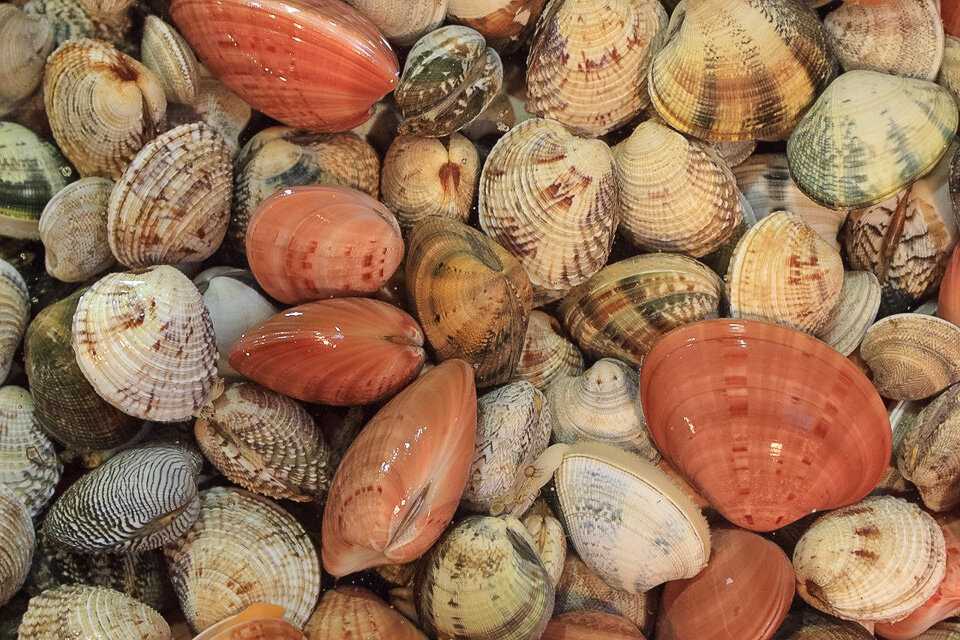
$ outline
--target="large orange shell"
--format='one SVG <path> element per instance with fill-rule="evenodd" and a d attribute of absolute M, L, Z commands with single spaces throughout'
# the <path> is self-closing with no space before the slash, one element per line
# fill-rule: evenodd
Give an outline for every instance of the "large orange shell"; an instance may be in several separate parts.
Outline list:
<path fill-rule="evenodd" d="M 284 608 L 276 605 L 261 603 L 257 603 L 250 606 L 239 614 L 232 616 L 209 628 L 194 638 L 194 640 L 303 640 L 304 635 L 297 627 L 283 619 Z"/>
<path fill-rule="evenodd" d="M 413 318 L 401 310 L 386 303 L 366 298 L 338 298 L 308 303 L 282 312 L 246 331 L 234 345 L 230 353 L 230 365 L 246 377 L 280 393 L 308 402 L 339 406 L 366 404 L 383 400 L 393 396 L 417 376 L 425 359 L 422 331 Z"/>
<path fill-rule="evenodd" d="M 467 481 L 472 460 L 476 430 L 476 393 L 472 368 L 463 360 L 448 360 L 428 371 L 381 409 L 352 443 L 335 474 L 324 513 L 321 539 L 323 567 L 332 575 L 340 576 L 383 564 L 401 564 L 419 557 L 438 539 L 453 517 Z"/>
<path fill-rule="evenodd" d="M 694 323 L 671 332 L 650 351 L 641 372 L 641 399 L 650 432 L 661 453 L 730 522 L 755 531 L 768 531 L 785 526 L 814 511 L 837 508 L 859 500 L 875 487 L 888 466 L 891 453 L 891 431 L 883 402 L 867 378 L 853 364 L 824 343 L 808 335 L 778 325 L 746 320 L 714 320 Z"/>
<path fill-rule="evenodd" d="M 938 317 L 960 326 L 960 248 L 956 248 L 949 262 L 940 285 L 937 313 Z"/>
<path fill-rule="evenodd" d="M 372 105 L 397 85 L 399 69 L 395 54 L 371 22 L 350 6 L 337 0 L 176 0 L 169 9 L 178 27 L 204 64 L 251 106 L 290 126 L 316 131 L 343 131 L 358 126 L 370 117 Z"/>
<path fill-rule="evenodd" d="M 246 252 L 252 272 L 267 293 L 281 302 L 295 304 L 325 298 L 372 294 L 385 284 L 399 266 L 403 256 L 404 246 L 397 221 L 387 208 L 366 194 L 347 187 L 326 185 L 295 187 L 279 191 L 265 200 L 254 214 L 246 233 Z"/>

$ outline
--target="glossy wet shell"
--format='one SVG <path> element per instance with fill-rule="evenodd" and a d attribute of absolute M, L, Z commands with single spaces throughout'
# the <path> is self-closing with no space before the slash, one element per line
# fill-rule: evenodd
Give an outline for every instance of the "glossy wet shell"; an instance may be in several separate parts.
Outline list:
<path fill-rule="evenodd" d="M 515 371 L 515 377 L 529 382 L 545 393 L 555 380 L 566 375 L 576 376 L 584 371 L 584 359 L 578 348 L 564 336 L 559 323 L 556 319 L 540 310 L 533 310 L 530 315 L 519 362 Z"/>
<path fill-rule="evenodd" d="M 548 515 L 528 514 L 522 518 L 522 522 L 533 541 L 536 550 L 554 586 L 558 583 L 562 574 L 567 553 L 566 534 L 560 521 L 553 517 Z"/>
<path fill-rule="evenodd" d="M 69 585 L 46 591 L 31 599 L 18 632 L 21 640 L 51 640 L 55 638 L 109 638 L 113 640 L 170 640 L 171 634 L 168 625 L 156 611 L 126 595 L 112 589 L 79 585 Z"/>
<path fill-rule="evenodd" d="M 304 632 L 307 640 L 319 640 L 359 638 L 366 640 L 426 640 L 426 636 L 398 612 L 366 589 L 352 586 L 341 586 L 326 593 L 305 627 Z"/>
<path fill-rule="evenodd" d="M 911 481 L 920 491 L 925 505 L 930 509 L 936 511 L 948 510 L 960 504 L 960 467 L 957 463 L 957 451 L 960 446 L 960 398 L 960 386 L 953 385 L 920 411 L 915 421 L 909 427 L 898 452 L 897 466 L 906 479 Z"/>
<path fill-rule="evenodd" d="M 34 529 L 30 514 L 18 494 L 0 482 L 0 606 L 5 605 L 20 589 L 30 568 L 34 551 Z"/>
<path fill-rule="evenodd" d="M 406 47 L 413 45 L 420 37 L 437 28 L 443 22 L 447 8 L 447 0 L 415 0 L 401 5 L 389 0 L 348 0 L 348 3 L 362 13 L 374 23 L 388 41 L 395 45 Z"/>
<path fill-rule="evenodd" d="M 144 65 L 154 73 L 163 88 L 166 99 L 170 102 L 186 104 L 193 103 L 197 95 L 200 74 L 197 60 L 188 44 L 173 27 L 154 15 L 149 15 L 145 18 L 141 50 L 141 58 Z"/>
<path fill-rule="evenodd" d="M 57 279 L 68 282 L 82 282 L 102 272 L 114 263 L 115 259 L 110 249 L 107 232 L 107 207 L 114 184 L 110 179 L 93 177 L 82 179 L 63 188 L 47 203 L 40 217 L 39 234 L 45 250 L 45 264 L 47 272 Z"/>
<path fill-rule="evenodd" d="M 4 260 L 0 260 L 0 382 L 6 378 L 10 370 L 22 336 L 27 326 L 30 310 L 30 295 L 24 279 L 14 266 Z"/>
<path fill-rule="evenodd" d="M 13 490 L 24 503 L 32 517 L 38 515 L 48 503 L 60 479 L 61 466 L 52 443 L 44 432 L 35 414 L 33 399 L 27 390 L 17 386 L 8 385 L 0 388 L 0 483 Z"/>
<path fill-rule="evenodd" d="M 845 271 L 839 300 L 825 323 L 815 335 L 846 357 L 856 350 L 866 332 L 874 322 L 881 304 L 881 286 L 874 273 L 863 271 Z"/>
<path fill-rule="evenodd" d="M 54 46 L 54 36 L 51 22 L 44 16 L 28 15 L 12 4 L 5 4 L 0 10 L 0 59 L 4 62 L 0 76 L 0 116 L 5 115 L 16 108 L 19 103 L 30 96 L 41 82 L 45 61 Z"/>
<path fill-rule="evenodd" d="M 575 611 L 595 611 L 618 615 L 629 620 L 642 630 L 649 632 L 652 628 L 656 609 L 657 591 L 653 591 L 635 594 L 613 588 L 601 580 L 571 549 L 567 554 L 561 576 L 556 588 L 556 600 L 554 615 Z"/>
<path fill-rule="evenodd" d="M 447 5 L 447 20 L 452 23 L 465 25 L 476 30 L 484 36 L 488 45 L 502 54 L 512 52 L 521 46 L 534 29 L 544 4 L 544 0 L 448 0 Z"/>
<path fill-rule="evenodd" d="M 254 603 L 239 613 L 229 617 L 208 628 L 193 639 L 196 640 L 304 640 L 304 635 L 299 628 L 284 620 L 282 616 L 285 612 L 283 607 L 266 603 Z"/>

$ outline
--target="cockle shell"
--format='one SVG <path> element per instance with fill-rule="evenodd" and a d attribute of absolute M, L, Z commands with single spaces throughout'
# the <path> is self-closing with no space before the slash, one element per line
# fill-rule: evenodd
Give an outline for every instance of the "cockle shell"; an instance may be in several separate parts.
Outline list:
<path fill-rule="evenodd" d="M 203 460 L 197 453 L 175 445 L 153 445 L 125 451 L 115 456 L 71 485 L 52 506 L 44 522 L 43 531 L 47 540 L 70 550 L 85 553 L 120 553 L 152 550 L 184 534 L 197 519 L 200 507 L 196 484 Z"/>
<path fill-rule="evenodd" d="M 126 10 L 134 4 L 134 0 L 79 0 L 85 9 L 92 14 L 109 14 L 122 12 Z"/>
<path fill-rule="evenodd" d="M 916 506 L 902 499 L 886 496 L 870 497 L 822 516 L 803 535 L 797 545 L 793 557 L 798 593 L 807 603 L 829 614 L 863 622 L 891 622 L 905 617 L 935 593 L 947 569 L 944 536 L 935 520 Z"/>
<path fill-rule="evenodd" d="M 864 207 L 883 201 L 932 169 L 945 153 L 956 131 L 958 119 L 957 107 L 949 93 L 941 87 L 930 82 L 861 70 L 844 73 L 828 86 L 793 131 L 787 144 L 787 154 L 791 175 L 800 189 L 816 202 L 835 209 Z"/>
<path fill-rule="evenodd" d="M 154 138 L 166 111 L 166 101 L 162 86 L 152 72 L 140 63 L 103 41 L 84 39 L 69 41 L 60 46 L 47 60 L 43 83 L 44 101 L 52 132 L 60 148 L 84 177 L 96 176 L 118 178 L 143 145 Z"/>
<path fill-rule="evenodd" d="M 383 564 L 401 564 L 419 557 L 437 540 L 452 518 L 468 479 L 476 434 L 476 397 L 472 371 L 464 361 L 447 360 L 426 372 L 384 406 L 354 440 L 336 471 L 324 511 L 322 534 L 322 555 L 324 568 L 336 577 Z"/>
<path fill-rule="evenodd" d="M 400 309 L 379 301 L 365 298 L 335 298 L 303 304 L 280 313 L 246 331 L 231 349 L 230 365 L 244 376 L 271 389 L 303 401 L 339 406 L 374 403 L 390 398 L 417 376 L 426 358 L 423 348 L 423 334 L 414 319 Z"/>
<path fill-rule="evenodd" d="M 841 256 L 797 215 L 781 210 L 766 217 L 744 233 L 733 252 L 726 276 L 727 291 L 731 316 L 771 321 L 802 331 L 815 332 L 823 327 L 840 298 L 843 282 L 844 270 Z"/>
<path fill-rule="evenodd" d="M 239 140 L 240 135 L 251 119 L 252 112 L 251 108 L 237 93 L 215 78 L 202 76 L 199 80 L 197 94 L 192 106 L 204 121 L 218 131 L 229 149 L 231 157 L 236 156 L 240 149 Z"/>
<path fill-rule="evenodd" d="M 81 297 L 73 321 L 72 342 L 80 368 L 102 398 L 125 413 L 147 420 L 174 421 L 189 418 L 197 408 L 205 406 L 217 392 L 216 363 L 217 354 L 212 324 L 199 292 L 189 279 L 171 266 L 158 266 L 139 271 L 109 274 L 98 281 Z"/>
<path fill-rule="evenodd" d="M 431 216 L 418 223 L 408 238 L 405 274 L 410 301 L 423 326 L 426 337 L 439 359 L 461 358 L 472 365 L 479 387 L 502 384 L 510 380 L 520 356 L 533 298 L 529 279 L 518 262 L 503 248 L 478 231 L 457 221 L 438 216 Z"/>
<path fill-rule="evenodd" d="M 844 3 L 824 17 L 824 25 L 830 36 L 832 47 L 844 70 L 864 69 L 928 80 L 934 80 L 940 67 L 944 52 L 944 30 L 939 14 L 938 0 L 890 0 L 876 4 Z"/>
<path fill-rule="evenodd" d="M 60 478 L 61 467 L 52 442 L 48 439 L 35 415 L 34 403 L 28 391 L 20 387 L 9 385 L 0 388 L 0 483 L 12 490 L 25 505 L 32 517 L 40 513 L 52 497 Z"/>
<path fill-rule="evenodd" d="M 522 523 L 533 540 L 535 548 L 554 586 L 559 582 L 563 570 L 567 552 L 566 534 L 560 521 L 554 517 L 546 515 L 528 514 L 522 518 Z"/>
<path fill-rule="evenodd" d="M 875 275 L 867 271 L 845 271 L 839 300 L 825 323 L 816 333 L 818 337 L 846 357 L 856 350 L 869 327 L 873 324 L 881 304 L 881 286 Z"/>
<path fill-rule="evenodd" d="M 650 103 L 644 82 L 652 58 L 662 45 L 668 21 L 666 12 L 657 0 L 561 0 L 549 3 L 539 20 L 527 60 L 527 111 L 542 117 L 557 120 L 582 135 L 600 136 L 618 128 L 638 114 Z"/>
<path fill-rule="evenodd" d="M 109 638 L 113 640 L 171 640 L 171 632 L 166 622 L 156 611 L 126 595 L 112 589 L 82 585 L 69 585 L 46 591 L 31 599 L 18 631 L 18 637 L 22 640 L 50 640 L 68 638 Z"/>
<path fill-rule="evenodd" d="M 723 293 L 723 283 L 713 271 L 695 259 L 673 254 L 647 254 L 633 257 L 608 265 L 587 281 L 567 294 L 560 303 L 558 315 L 565 328 L 587 355 L 593 358 L 612 357 L 638 367 L 659 337 L 672 329 L 697 320 L 717 317 Z"/>
<path fill-rule="evenodd" d="M 440 215 L 466 222 L 476 193 L 480 170 L 478 154 L 474 145 L 460 134 L 454 133 L 447 137 L 438 139 L 419 136 L 397 136 L 391 144 L 384 159 L 381 180 L 382 199 L 395 215 L 402 228 L 407 232 L 427 215 Z"/>
<path fill-rule="evenodd" d="M 498 141 L 489 155 L 481 173 L 479 201 L 479 222 L 484 231 L 516 257 L 530 278 L 539 305 L 554 300 L 596 273 L 606 262 L 610 253 L 617 224 L 618 199 L 611 151 L 602 141 L 578 138 L 556 121 L 534 118 L 519 124 Z"/>
<path fill-rule="evenodd" d="M 774 636 L 774 640 L 872 640 L 874 637 L 872 633 L 858 623 L 827 616 L 812 608 L 795 609 L 788 615 Z"/>
<path fill-rule="evenodd" d="M 54 48 L 54 36 L 51 22 L 45 16 L 29 15 L 13 4 L 4 4 L 0 9 L 0 117 L 15 109 L 18 104 L 28 98 L 40 84 L 46 59 Z"/>
<path fill-rule="evenodd" d="M 670 251 L 701 257 L 716 250 L 729 239 L 743 219 L 742 209 L 735 179 L 727 165 L 701 142 L 690 140 L 663 124 L 651 120 L 639 124 L 629 138 L 614 148 L 614 166 L 620 194 L 619 229 L 634 245 L 649 251 Z"/>
<path fill-rule="evenodd" d="M 960 448 L 960 432 L 956 431 L 960 423 L 960 384 L 950 387 L 920 411 L 917 417 L 908 428 L 898 451 L 897 466 L 905 478 L 913 483 L 919 490 L 926 506 L 933 511 L 945 511 L 960 504 L 960 466 L 957 452 Z"/>
<path fill-rule="evenodd" d="M 548 623 L 554 607 L 554 591 L 553 584 L 536 551 L 533 542 L 523 525 L 512 516 L 490 517 L 471 516 L 462 520 L 450 529 L 428 555 L 417 581 L 417 608 L 421 625 L 432 636 L 462 638 L 466 640 L 523 640 L 529 638 L 539 638 Z"/>
<path fill-rule="evenodd" d="M 54 195 L 46 205 L 40 217 L 39 234 L 44 246 L 45 264 L 47 272 L 55 278 L 68 282 L 83 282 L 109 268 L 115 261 L 109 245 L 107 229 L 107 207 L 114 184 L 112 180 L 105 178 L 91 177 L 69 184 Z"/>
<path fill-rule="evenodd" d="M 449 22 L 466 26 L 474 29 L 483 35 L 490 47 L 502 54 L 510 53 L 520 47 L 534 29 L 546 0 L 448 0 L 446 17 Z"/>
<path fill-rule="evenodd" d="M 19 591 L 27 576 L 33 558 L 35 533 L 30 514 L 19 495 L 2 483 L 0 483 L 0 607 L 4 606 Z"/>
<path fill-rule="evenodd" d="M 326 298 L 369 295 L 381 288 L 394 273 L 402 261 L 404 248 L 399 225 L 391 212 L 382 204 L 360 191 L 335 185 L 295 187 L 279 191 L 265 200 L 254 213 L 246 232 L 246 253 L 250 268 L 259 283 L 270 296 L 284 303 L 295 304 Z"/>
<path fill-rule="evenodd" d="M 960 248 L 955 248 L 947 266 L 941 282 L 938 297 L 937 315 L 942 318 L 960 327 Z"/>
<path fill-rule="evenodd" d="M 307 640 L 346 640 L 354 638 L 362 638 L 366 640 L 427 640 L 425 635 L 395 610 L 366 589 L 353 586 L 341 586 L 327 592 L 303 630 Z"/>
<path fill-rule="evenodd" d="M 197 96 L 199 80 L 199 67 L 195 56 L 187 43 L 174 28 L 155 15 L 148 15 L 145 19 L 141 44 L 141 57 L 143 64 L 155 74 L 163 89 L 168 102 L 187 104 L 193 103 Z"/>
<path fill-rule="evenodd" d="M 0 383 L 5 379 L 10 371 L 16 351 L 19 347 L 21 338 L 27 326 L 30 312 L 30 295 L 26 284 L 23 278 L 14 266 L 4 260 L 0 259 Z"/>
<path fill-rule="evenodd" d="M 708 140 L 722 141 L 784 139 L 836 73 L 836 61 L 829 47 L 827 33 L 813 12 L 791 0 L 688 0 L 683 9 L 674 12 L 668 32 L 668 41 L 654 58 L 648 76 L 650 97 L 655 108 L 669 125 L 684 133 Z"/>
<path fill-rule="evenodd" d="M 239 613 L 229 617 L 208 628 L 192 640 L 304 640 L 304 635 L 299 628 L 283 619 L 285 611 L 283 607 L 264 603 L 254 603 Z"/>
<path fill-rule="evenodd" d="M 598 612 L 573 612 L 553 617 L 542 635 L 541 640 L 614 640 L 644 640 L 644 636 L 634 624 L 622 617 L 610 614 Z"/>
<path fill-rule="evenodd" d="M 394 53 L 373 24 L 353 8 L 335 0 L 267 0 L 253 4 L 240 0 L 177 0 L 169 7 L 174 20 L 203 63 L 211 69 L 250 106 L 287 125 L 317 131 L 345 131 L 369 119 L 372 104 L 391 91 L 397 84 L 398 64 Z"/>
<path fill-rule="evenodd" d="M 555 380 L 565 375 L 576 376 L 584 371 L 584 359 L 578 348 L 564 336 L 559 323 L 556 319 L 540 310 L 532 310 L 530 315 L 521 353 L 515 372 L 514 378 L 526 380 L 545 393 Z"/>
<path fill-rule="evenodd" d="M 417 0 L 399 5 L 391 0 L 347 0 L 348 3 L 373 22 L 388 41 L 395 45 L 406 47 L 413 45 L 419 38 L 440 26 L 447 11 L 447 0 Z"/>
<path fill-rule="evenodd" d="M 556 588 L 556 599 L 554 615 L 575 611 L 596 611 L 621 616 L 629 620 L 644 632 L 652 629 L 656 608 L 656 590 L 637 594 L 629 593 L 609 586 L 593 573 L 589 567 L 571 550 L 567 553 L 562 574 Z"/>
<path fill-rule="evenodd" d="M 500 91 L 503 79 L 503 67 L 498 54 L 487 45 L 482 35 L 468 27 L 449 25 L 435 30 L 420 38 L 409 52 L 394 97 L 405 119 L 398 129 L 399 133 L 435 137 L 449 135 L 473 121 L 484 110 Z"/>
<path fill-rule="evenodd" d="M 193 527 L 181 537 L 168 543 L 164 548 L 172 583 L 187 620 L 195 630 L 201 631 L 257 602 L 268 602 L 285 608 L 285 619 L 298 626 L 305 624 L 314 608 L 320 593 L 320 569 L 314 546 L 301 525 L 289 514 L 270 500 L 239 489 L 217 487 L 201 493 L 200 515 Z"/>

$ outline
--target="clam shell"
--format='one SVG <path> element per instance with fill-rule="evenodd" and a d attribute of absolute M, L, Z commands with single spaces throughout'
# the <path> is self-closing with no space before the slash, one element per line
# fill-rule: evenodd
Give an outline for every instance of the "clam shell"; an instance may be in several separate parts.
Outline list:
<path fill-rule="evenodd" d="M 842 620 L 825 615 L 813 609 L 808 608 L 794 610 L 786 618 L 777 632 L 774 636 L 774 640 L 870 640 L 875 637 L 863 626 L 855 622 Z"/>
<path fill-rule="evenodd" d="M 944 536 L 935 520 L 916 506 L 898 498 L 878 495 L 822 516 L 804 534 L 798 543 L 793 557 L 798 593 L 807 603 L 829 614 L 863 622 L 891 622 L 905 617 L 934 594 L 945 573 L 946 559 Z"/>
<path fill-rule="evenodd" d="M 636 594 L 613 588 L 604 582 L 571 550 L 566 557 L 561 577 L 556 587 L 556 600 L 554 615 L 577 611 L 594 611 L 617 615 L 626 618 L 642 630 L 648 631 L 652 629 L 656 608 L 656 591 L 652 591 Z"/>
<path fill-rule="evenodd" d="M 282 618 L 284 611 L 283 607 L 264 603 L 256 603 L 251 605 L 238 614 L 229 617 L 208 628 L 192 640 L 304 640 L 304 634 L 296 627 Z"/>
<path fill-rule="evenodd" d="M 512 516 L 494 517 L 471 516 L 462 520 L 452 527 L 429 553 L 417 581 L 416 594 L 420 623 L 429 635 L 444 637 L 458 637 L 467 640 L 522 640 L 528 638 L 539 638 L 548 623 L 554 607 L 554 591 L 553 584 L 536 551 L 532 540 L 523 525 Z"/>
<path fill-rule="evenodd" d="M 461 358 L 473 366 L 478 386 L 482 387 L 505 383 L 511 378 L 520 357 L 533 297 L 529 279 L 520 265 L 507 251 L 481 233 L 457 221 L 437 216 L 430 216 L 419 223 L 408 238 L 405 274 L 410 301 L 423 326 L 426 337 L 439 359 Z"/>
<path fill-rule="evenodd" d="M 479 221 L 482 229 L 518 260 L 530 278 L 539 305 L 556 299 L 594 274 L 605 264 L 610 253 L 617 224 L 618 201 L 612 154 L 604 142 L 576 137 L 555 121 L 534 118 L 519 124 L 497 142 L 484 165 L 480 180 Z"/>
<path fill-rule="evenodd" d="M 398 129 L 400 135 L 413 134 L 431 137 L 439 137 L 451 134 L 473 121 L 489 104 L 501 89 L 503 77 L 503 67 L 498 54 L 487 46 L 483 36 L 471 28 L 455 25 L 449 25 L 435 30 L 420 38 L 410 51 L 394 95 L 405 119 Z"/>
<path fill-rule="evenodd" d="M 950 387 L 919 412 L 916 418 L 905 431 L 905 435 L 899 448 L 896 462 L 901 474 L 918 488 L 927 507 L 935 511 L 945 511 L 960 504 L 960 463 L 957 452 L 960 447 L 960 434 L 956 431 L 960 423 L 960 385 Z"/>
<path fill-rule="evenodd" d="M 0 606 L 4 605 L 19 591 L 25 580 L 33 558 L 34 548 L 34 529 L 30 514 L 19 495 L 0 482 L 0 550 Z"/>
<path fill-rule="evenodd" d="M 558 315 L 566 330 L 588 356 L 595 358 L 612 357 L 638 367 L 659 337 L 672 329 L 700 319 L 717 317 L 723 293 L 723 283 L 716 274 L 700 262 L 684 256 L 669 254 L 649 254 L 629 258 L 606 266 L 591 278 L 565 296 L 558 308 Z"/>
<path fill-rule="evenodd" d="M 936 82 L 945 88 L 950 92 L 958 106 L 960 106 L 960 38 L 950 35 L 945 35 L 943 60 L 937 77 Z"/>
<path fill-rule="evenodd" d="M 448 360 L 429 370 L 384 406 L 354 440 L 336 471 L 324 511 L 322 534 L 322 555 L 324 568 L 336 577 L 383 564 L 401 564 L 420 557 L 439 537 L 452 518 L 468 479 L 476 434 L 476 395 L 470 367 L 461 360 Z"/>
<path fill-rule="evenodd" d="M 813 12 L 789 0 L 688 0 L 683 9 L 674 12 L 668 33 L 668 41 L 653 59 L 648 77 L 650 97 L 655 108 L 669 125 L 684 133 L 709 140 L 722 141 L 784 139 L 836 73 L 836 62 L 828 44 L 827 33 Z"/>
<path fill-rule="evenodd" d="M 793 131 L 786 146 L 790 171 L 799 188 L 816 202 L 834 209 L 864 207 L 883 201 L 931 170 L 944 154 L 957 128 L 957 107 L 947 90 L 930 82 L 867 71 L 850 71 L 837 78 L 820 96 Z"/>
<path fill-rule="evenodd" d="M 68 585 L 49 590 L 31 599 L 18 631 L 18 637 L 24 640 L 49 640 L 67 638 L 109 638 L 113 640 L 171 640 L 171 632 L 166 622 L 156 611 L 126 595 L 112 589 L 82 585 Z"/>
<path fill-rule="evenodd" d="M 603 135 L 618 128 L 640 113 L 650 103 L 644 82 L 652 59 L 663 43 L 668 20 L 666 12 L 657 0 L 559 0 L 549 4 L 539 20 L 527 61 L 527 110 L 536 115 L 562 122 L 581 135 L 596 136 Z"/>
<path fill-rule="evenodd" d="M 733 252 L 726 276 L 727 291 L 731 316 L 775 322 L 800 331 L 815 332 L 823 327 L 840 298 L 844 275 L 842 257 L 796 214 L 780 211 L 765 217 L 743 235 Z"/>
<path fill-rule="evenodd" d="M 187 620 L 195 630 L 201 631 L 257 602 L 266 602 L 284 607 L 286 620 L 298 626 L 305 624 L 314 608 L 320 593 L 320 571 L 316 552 L 304 529 L 292 516 L 271 501 L 239 489 L 215 487 L 202 493 L 199 519 L 185 535 L 167 544 L 164 549 L 173 586 Z"/>
<path fill-rule="evenodd" d="M 960 327 L 960 249 L 955 248 L 941 281 L 938 297 L 937 315 L 942 318 Z"/>
<path fill-rule="evenodd" d="M 18 104 L 30 96 L 41 82 L 46 57 L 52 52 L 54 44 L 54 36 L 51 22 L 45 16 L 29 15 L 12 4 L 4 4 L 0 9 L 0 94 L 0 116 L 5 115 L 16 108 Z"/>
<path fill-rule="evenodd" d="M 421 37 L 440 26 L 443 21 L 447 8 L 447 0 L 418 0 L 401 4 L 388 0 L 348 0 L 348 3 L 373 22 L 388 41 L 397 46 L 408 47 L 412 45 Z"/>
<path fill-rule="evenodd" d="M 530 314 L 519 361 L 514 374 L 515 378 L 526 380 L 545 393 L 558 378 L 568 375 L 577 376 L 584 371 L 584 359 L 578 348 L 563 335 L 559 322 L 551 316 L 539 310 L 533 310 Z"/>
<path fill-rule="evenodd" d="M 174 28 L 156 16 L 148 15 L 145 19 L 141 44 L 141 59 L 144 65 L 155 74 L 163 89 L 168 102 L 187 104 L 193 103 L 197 96 L 199 80 L 199 67 L 195 56 L 187 43 Z"/>
<path fill-rule="evenodd" d="M 63 188 L 50 199 L 40 217 L 39 234 L 44 246 L 45 264 L 47 272 L 57 279 L 68 282 L 80 282 L 90 279 L 110 267 L 115 261 L 109 245 L 107 227 L 107 207 L 114 184 L 110 179 L 93 177 L 82 179 Z"/>
<path fill-rule="evenodd" d="M 198 84 L 197 95 L 192 106 L 203 120 L 217 131 L 224 140 L 232 157 L 237 155 L 240 148 L 239 137 L 251 119 L 252 112 L 251 108 L 237 93 L 215 78 L 209 77 L 200 77 Z"/>
<path fill-rule="evenodd" d="M 17 269 L 4 260 L 0 259 L 0 383 L 4 380 L 10 372 L 16 351 L 19 347 L 21 338 L 27 326 L 30 312 L 30 293 L 23 278 Z"/>
<path fill-rule="evenodd" d="M 353 586 L 340 586 L 326 593 L 305 627 L 304 631 L 308 640 L 362 638 L 366 640 L 427 640 L 426 636 L 398 612 L 365 589 Z"/>
<path fill-rule="evenodd" d="M 140 63 L 106 43 L 98 40 L 83 39 L 65 42 L 47 60 L 43 83 L 44 101 L 51 129 L 60 148 L 84 177 L 97 176 L 117 179 L 145 143 L 153 139 L 166 111 L 166 101 L 160 82 L 152 72 Z"/>
<path fill-rule="evenodd" d="M 483 35 L 489 46 L 502 54 L 507 54 L 519 48 L 533 31 L 546 0 L 448 0 L 446 17 L 449 22 L 466 26 L 474 29 Z"/>
<path fill-rule="evenodd" d="M 917 636 L 914 640 L 956 640 L 960 635 L 960 622 L 942 622 L 936 625 L 929 630 Z"/>
<path fill-rule="evenodd" d="M 644 640 L 644 636 L 634 624 L 624 618 L 615 615 L 597 612 L 572 612 L 552 618 L 540 640 L 543 640 L 623 640 Z"/>
<path fill-rule="evenodd" d="M 866 332 L 874 322 L 881 303 L 881 286 L 875 275 L 866 271 L 849 271 L 844 273 L 844 277 L 839 300 L 832 311 L 827 321 L 818 331 L 816 335 L 844 356 L 850 355 L 859 345 Z"/>
<path fill-rule="evenodd" d="M 124 10 L 109 13 L 91 12 L 82 0 L 28 0 L 25 4 L 18 0 L 17 5 L 22 5 L 25 12 L 29 14 L 46 16 L 52 24 L 55 45 L 59 46 L 68 41 L 89 38 L 96 38 L 106 41 L 130 54 L 135 54 L 132 37 L 133 23 L 130 13 Z"/>
<path fill-rule="evenodd" d="M 34 403 L 28 391 L 20 387 L 9 385 L 0 387 L 0 483 L 13 491 L 25 505 L 31 516 L 35 516 L 42 511 L 51 498 L 59 481 L 62 468 L 56 454 L 53 444 L 42 430 L 35 414 Z"/>
<path fill-rule="evenodd" d="M 521 521 L 534 542 L 534 546 L 546 571 L 550 578 L 553 585 L 556 586 L 562 574 L 567 553 L 566 534 L 560 521 L 552 516 L 534 515 L 525 515 Z"/>

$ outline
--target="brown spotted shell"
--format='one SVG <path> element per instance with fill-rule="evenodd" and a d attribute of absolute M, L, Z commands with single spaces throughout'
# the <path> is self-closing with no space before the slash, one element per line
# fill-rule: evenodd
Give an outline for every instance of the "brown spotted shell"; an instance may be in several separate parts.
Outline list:
<path fill-rule="evenodd" d="M 146 67 L 155 73 L 163 89 L 168 102 L 187 104 L 193 103 L 197 96 L 199 80 L 199 66 L 195 55 L 181 35 L 171 26 L 155 15 L 148 15 L 145 19 L 141 44 L 141 60 Z"/>
<path fill-rule="evenodd" d="M 530 382 L 544 393 L 557 378 L 566 375 L 576 376 L 584 371 L 584 358 L 577 346 L 567 339 L 563 333 L 559 323 L 555 318 L 539 310 L 533 310 L 530 315 L 519 362 L 515 371 L 515 377 Z"/>
<path fill-rule="evenodd" d="M 360 638 L 364 640 L 427 640 L 426 636 L 398 612 L 367 590 L 356 586 L 340 586 L 325 593 L 303 631 L 307 640 L 326 640 Z"/>
<path fill-rule="evenodd" d="M 106 178 L 92 177 L 82 179 L 68 185 L 55 194 L 46 205 L 40 218 L 39 228 L 40 238 L 44 245 L 45 264 L 47 272 L 55 278 L 68 282 L 83 282 L 109 268 L 116 261 L 109 245 L 107 230 L 107 207 L 114 184 L 112 180 Z"/>
<path fill-rule="evenodd" d="M 31 516 L 37 516 L 50 500 L 60 479 L 61 466 L 52 443 L 44 432 L 35 412 L 34 401 L 27 390 L 17 386 L 9 385 L 0 387 L 0 482 L 15 493 L 27 508 Z"/>
<path fill-rule="evenodd" d="M 0 6 L 0 116 L 4 116 L 15 109 L 17 105 L 29 97 L 40 84 L 46 58 L 54 48 L 54 35 L 51 21 L 44 16 L 26 14 L 14 4 L 6 3 Z"/>
<path fill-rule="evenodd" d="M 2 607 L 19 591 L 25 580 L 33 558 L 35 531 L 30 515 L 25 505 L 18 495 L 4 484 L 0 482 L 0 607 Z"/>

